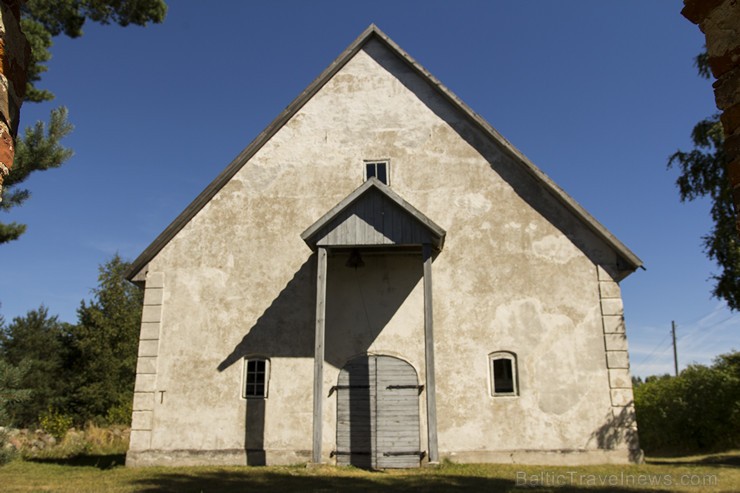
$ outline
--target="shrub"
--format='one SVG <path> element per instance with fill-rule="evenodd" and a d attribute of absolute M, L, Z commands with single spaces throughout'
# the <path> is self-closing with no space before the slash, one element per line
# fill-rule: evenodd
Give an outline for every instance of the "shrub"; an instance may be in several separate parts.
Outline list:
<path fill-rule="evenodd" d="M 71 428 L 63 439 L 57 443 L 41 449 L 33 446 L 31 442 L 21 443 L 20 452 L 25 459 L 57 459 L 79 457 L 94 455 L 113 455 L 126 454 L 130 437 L 130 429 L 120 426 L 100 427 L 90 422 L 82 429 Z"/>
<path fill-rule="evenodd" d="M 712 367 L 692 364 L 677 376 L 649 377 L 645 382 L 635 387 L 635 406 L 641 445 L 647 453 L 686 453 L 720 451 L 740 447 L 740 353 L 735 353 L 719 356 Z"/>
<path fill-rule="evenodd" d="M 55 439 L 59 440 L 63 439 L 67 432 L 72 427 L 73 419 L 70 415 L 63 414 L 52 408 L 50 408 L 39 416 L 39 422 L 43 430 L 52 435 Z"/>
<path fill-rule="evenodd" d="M 107 423 L 111 425 L 119 425 L 130 426 L 132 417 L 133 407 L 132 401 L 128 400 L 124 402 L 112 407 L 107 411 L 106 418 Z"/>
<path fill-rule="evenodd" d="M 17 454 L 16 450 L 8 441 L 8 434 L 6 430 L 2 429 L 0 432 L 0 466 L 6 464 L 15 458 Z"/>

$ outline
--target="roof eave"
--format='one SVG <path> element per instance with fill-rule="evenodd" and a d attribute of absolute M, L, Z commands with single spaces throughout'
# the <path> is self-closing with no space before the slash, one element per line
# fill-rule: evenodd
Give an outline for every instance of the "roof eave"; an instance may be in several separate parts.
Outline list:
<path fill-rule="evenodd" d="M 375 27 L 377 36 L 393 50 L 397 52 L 404 62 L 429 81 L 439 94 L 475 123 L 477 127 L 499 144 L 506 153 L 524 165 L 525 169 L 536 179 L 544 183 L 551 195 L 582 220 L 587 227 L 614 249 L 617 254 L 626 261 L 631 269 L 630 273 L 644 266 L 642 260 L 620 241 L 605 227 L 589 213 L 574 199 L 561 188 L 502 135 L 489 123 L 473 110 L 433 75 L 422 66 L 383 32 Z"/>
<path fill-rule="evenodd" d="M 299 95 L 238 155 L 231 162 L 186 208 L 183 212 L 178 215 L 133 262 L 130 268 L 125 275 L 130 282 L 161 250 L 207 203 L 269 139 L 273 137 L 287 121 L 305 105 L 331 78 L 338 71 L 374 36 L 386 36 L 372 23 L 363 33 L 359 36 Z"/>
<path fill-rule="evenodd" d="M 456 107 L 482 130 L 501 146 L 504 151 L 521 163 L 532 176 L 543 183 L 553 196 L 581 219 L 587 227 L 614 249 L 634 270 L 642 266 L 642 261 L 572 198 L 559 187 L 485 120 L 468 106 L 376 26 L 371 24 L 297 97 L 196 197 L 134 261 L 125 276 L 132 281 L 161 250 L 208 202 L 271 137 L 296 113 L 371 39 L 379 39 L 393 51 L 407 64 L 429 82 L 440 95 Z"/>

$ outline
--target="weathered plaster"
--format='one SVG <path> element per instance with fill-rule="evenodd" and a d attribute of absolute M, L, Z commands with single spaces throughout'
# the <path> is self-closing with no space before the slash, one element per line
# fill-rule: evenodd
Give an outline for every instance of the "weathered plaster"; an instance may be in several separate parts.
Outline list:
<path fill-rule="evenodd" d="M 434 317 L 439 445 L 441 455 L 455 460 L 558 461 L 593 462 L 629 460 L 627 446 L 618 442 L 608 452 L 598 438 L 627 393 L 611 389 L 609 368 L 628 368 L 621 351 L 606 351 L 604 332 L 619 332 L 622 311 L 618 288 L 600 285 L 595 266 L 602 264 L 604 275 L 617 270 L 615 252 L 449 103 L 378 41 L 371 41 L 279 130 L 150 262 L 147 289 L 161 283 L 148 299 L 161 302 L 161 328 L 156 346 L 143 343 L 136 392 L 155 392 L 153 406 L 148 395 L 139 397 L 136 421 L 151 439 L 133 433 L 129 464 L 250 463 L 286 463 L 307 460 L 311 449 L 313 349 L 316 260 L 299 234 L 363 182 L 363 159 L 390 156 L 392 189 L 447 231 L 446 246 L 434 261 Z M 407 360 L 425 382 L 421 255 L 374 255 L 364 252 L 364 268 L 347 268 L 345 255 L 331 254 L 328 266 L 323 452 L 326 462 L 335 446 L 336 401 L 329 393 L 344 363 L 358 354 L 388 354 Z M 488 354 L 499 349 L 516 353 L 519 364 L 519 397 L 491 397 Z M 259 403 L 241 398 L 243 358 L 250 355 L 270 358 L 270 395 Z M 426 447 L 425 393 L 419 396 L 422 448 Z M 147 305 L 141 331 L 150 334 L 154 310 Z M 166 284 L 156 276 L 166 272 Z"/>

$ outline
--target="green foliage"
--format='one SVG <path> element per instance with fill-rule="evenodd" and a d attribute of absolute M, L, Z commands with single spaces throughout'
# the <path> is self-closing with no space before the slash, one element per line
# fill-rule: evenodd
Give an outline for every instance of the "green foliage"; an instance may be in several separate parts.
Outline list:
<path fill-rule="evenodd" d="M 27 371 L 25 365 L 15 366 L 0 358 L 0 426 L 7 426 L 9 422 L 8 406 L 25 403 L 31 397 L 31 390 L 23 387 L 22 382 Z"/>
<path fill-rule="evenodd" d="M 73 131 L 73 127 L 67 120 L 68 111 L 64 106 L 51 111 L 49 124 L 39 121 L 32 127 L 27 127 L 23 138 L 18 139 L 12 171 L 5 179 L 0 208 L 6 211 L 13 207 L 20 205 L 31 195 L 27 189 L 17 189 L 17 186 L 25 181 L 31 173 L 58 167 L 73 155 L 72 151 L 62 146 L 59 141 Z"/>
<path fill-rule="evenodd" d="M 689 152 L 678 151 L 669 157 L 668 167 L 678 167 L 680 174 L 676 181 L 682 201 L 690 201 L 700 197 L 708 197 L 711 202 L 712 231 L 702 238 L 704 249 L 708 256 L 715 261 L 721 270 L 720 274 L 712 276 L 715 281 L 713 295 L 726 301 L 732 310 L 740 310 L 740 246 L 735 225 L 735 215 L 730 186 L 725 167 L 726 159 L 723 149 L 724 138 L 718 114 L 713 116 L 699 122 L 694 128 L 691 135 L 695 148 Z M 700 74 L 704 77 L 710 76 L 706 52 L 696 57 L 696 65 Z"/>
<path fill-rule="evenodd" d="M 26 128 L 24 136 L 17 144 L 12 172 L 5 181 L 5 186 L 10 187 L 24 182 L 32 172 L 45 170 L 58 167 L 72 156 L 73 152 L 60 144 L 61 139 L 67 136 L 75 128 L 68 121 L 68 111 L 64 106 L 51 111 L 48 125 L 38 120 L 34 126 Z M 4 203 L 6 199 L 14 200 L 13 195 L 3 197 Z M 24 190 L 24 199 L 28 196 L 28 191 Z"/>
<path fill-rule="evenodd" d="M 47 307 L 42 306 L 37 310 L 31 310 L 23 317 L 14 318 L 12 323 L 0 330 L 0 354 L 5 361 L 12 365 L 22 366 L 24 372 L 19 381 L 20 387 L 32 389 L 29 397 L 22 402 L 8 403 L 7 408 L 11 423 L 17 426 L 31 426 L 37 422 L 37 417 L 50 406 L 59 406 L 63 404 L 65 394 L 69 392 L 68 381 L 66 375 L 69 339 L 69 325 L 58 321 L 56 316 L 49 316 Z"/>
<path fill-rule="evenodd" d="M 8 445 L 8 433 L 4 430 L 0 430 L 0 466 L 4 465 L 8 463 L 14 459 L 17 455 L 17 451 L 13 447 Z"/>
<path fill-rule="evenodd" d="M 21 18 L 21 27 L 28 41 L 31 48 L 31 55 L 32 63 L 29 64 L 27 71 L 27 80 L 25 97 L 25 101 L 34 102 L 40 102 L 52 100 L 54 96 L 50 91 L 36 88 L 35 83 L 41 81 L 41 75 L 49 69 L 45 64 L 51 59 L 51 52 L 49 51 L 53 44 L 51 34 L 46 30 L 42 24 L 28 17 Z"/>
<path fill-rule="evenodd" d="M 682 371 L 678 377 L 663 376 L 651 377 L 635 388 L 635 405 L 641 445 L 647 453 L 665 452 L 678 453 L 690 453 L 731 449 L 740 447 L 740 351 L 717 357 L 712 367 L 693 365 Z"/>
<path fill-rule="evenodd" d="M 13 397 L 4 401 L 0 398 L 0 426 L 10 423 L 19 426 L 29 427 L 38 423 L 38 419 L 43 419 L 42 427 L 53 434 L 61 428 L 90 421 L 124 424 L 130 423 L 140 323 L 143 303 L 143 292 L 125 280 L 125 273 L 130 266 L 117 255 L 100 267 L 98 287 L 93 290 L 93 301 L 83 302 L 78 310 L 78 325 L 72 325 L 60 322 L 56 316 L 50 316 L 45 307 L 30 311 L 23 317 L 17 317 L 7 326 L 0 320 L 0 372 L 0 389 L 30 389 L 9 394 L 3 390 L 0 397 L 8 396 Z"/>
<path fill-rule="evenodd" d="M 145 26 L 148 22 L 159 23 L 163 21 L 167 11 L 167 5 L 161 0 L 29 0 L 22 8 L 23 14 L 31 16 L 43 25 L 48 32 L 55 36 L 63 33 L 70 37 L 75 38 L 83 35 L 82 26 L 87 19 L 103 24 L 114 22 L 122 26 L 133 24 Z"/>
<path fill-rule="evenodd" d="M 695 57 L 695 65 L 700 76 L 704 78 L 709 79 L 711 75 L 711 70 L 709 64 L 709 58 L 706 50 Z"/>
<path fill-rule="evenodd" d="M 45 90 L 38 90 L 34 84 L 40 80 L 40 75 L 48 70 L 44 64 L 51 59 L 50 49 L 52 45 L 51 37 L 63 34 L 75 39 L 83 35 L 82 27 L 87 19 L 102 24 L 115 23 L 123 27 L 132 24 L 144 26 L 149 22 L 161 23 L 166 15 L 167 7 L 163 0 L 30 0 L 22 5 L 22 27 L 32 49 L 32 62 L 28 72 L 28 82 L 26 100 L 38 102 L 53 99 L 53 94 Z"/>
<path fill-rule="evenodd" d="M 110 425 L 119 425 L 130 426 L 132 417 L 133 407 L 133 399 L 125 399 L 124 401 L 108 409 L 106 416 L 106 422 Z"/>
<path fill-rule="evenodd" d="M 26 371 L 25 367 L 17 367 L 9 364 L 4 359 L 0 358 L 0 427 L 7 427 L 9 423 L 9 419 L 8 407 L 11 406 L 21 404 L 29 399 L 31 395 L 30 389 L 24 389 L 22 384 Z M 6 464 L 12 460 L 17 456 L 16 450 L 7 444 L 8 438 L 8 434 L 4 429 L 0 431 L 0 466 Z M 0 327 L 4 326 L 4 319 L 0 316 Z"/>
<path fill-rule="evenodd" d="M 39 417 L 39 424 L 44 431 L 50 434 L 59 441 L 63 439 L 73 424 L 73 417 L 67 414 L 64 414 L 53 408 L 49 407 L 47 411 L 43 412 Z"/>
<path fill-rule="evenodd" d="M 72 151 L 61 145 L 60 141 L 72 131 L 73 127 L 67 120 L 67 108 L 61 107 L 51 111 L 49 124 L 39 121 L 32 127 L 27 128 L 23 137 L 17 140 L 14 164 L 9 175 L 5 178 L 0 205 L 0 209 L 7 212 L 12 208 L 20 205 L 30 197 L 30 190 L 18 187 L 34 172 L 59 167 L 73 155 Z M 13 222 L 9 224 L 0 223 L 0 244 L 17 239 L 26 229 L 25 225 Z"/>
<path fill-rule="evenodd" d="M 143 302 L 143 292 L 125 279 L 125 273 L 130 265 L 117 255 L 100 267 L 98 287 L 93 291 L 94 299 L 88 303 L 83 301 L 78 311 L 78 324 L 72 328 L 73 348 L 75 355 L 75 364 L 72 369 L 75 392 L 70 404 L 80 422 L 99 417 L 106 417 L 110 409 L 132 400 L 137 358 L 138 340 Z"/>

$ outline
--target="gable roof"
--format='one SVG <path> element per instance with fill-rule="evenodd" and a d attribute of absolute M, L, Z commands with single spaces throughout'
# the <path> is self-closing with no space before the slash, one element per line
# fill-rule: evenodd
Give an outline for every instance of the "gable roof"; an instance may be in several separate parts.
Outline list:
<path fill-rule="evenodd" d="M 435 223 L 375 177 L 371 177 L 341 201 L 300 235 L 313 251 L 319 246 L 348 246 L 389 245 L 402 246 L 429 243 L 438 251 L 442 250 L 446 231 Z"/>
<path fill-rule="evenodd" d="M 197 196 L 133 262 L 125 277 L 131 281 L 143 281 L 144 268 L 164 247 L 228 182 L 243 166 L 268 141 L 351 59 L 373 38 L 380 41 L 425 80 L 446 100 L 459 110 L 476 126 L 495 142 L 530 174 L 543 185 L 547 191 L 578 218 L 587 227 L 614 249 L 624 264 L 620 270 L 631 272 L 642 266 L 642 261 L 619 240 L 500 134 L 487 122 L 464 103 L 438 80 L 403 50 L 375 25 L 371 25 L 356 39 L 295 99 Z"/>

